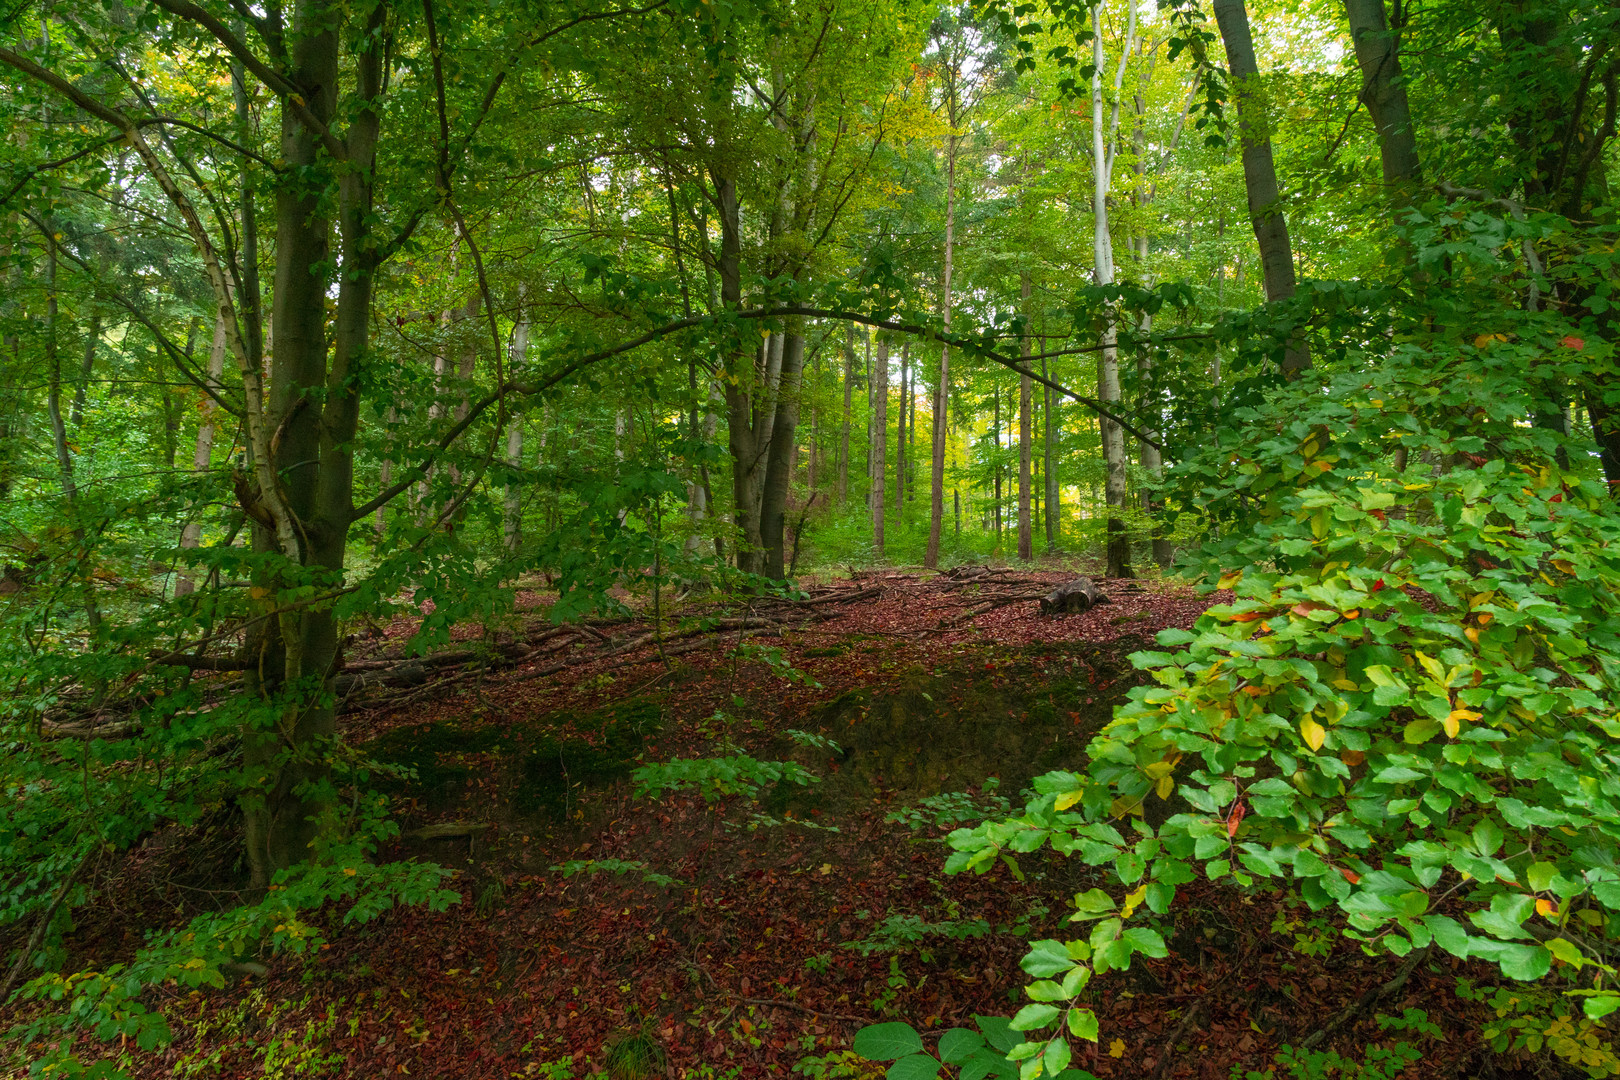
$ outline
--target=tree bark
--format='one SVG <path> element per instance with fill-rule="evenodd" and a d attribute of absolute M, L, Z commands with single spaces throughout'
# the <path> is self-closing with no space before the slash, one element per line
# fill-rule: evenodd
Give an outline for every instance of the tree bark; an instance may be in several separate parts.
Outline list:
<path fill-rule="evenodd" d="M 1269 133 L 1269 104 L 1260 78 L 1244 0 L 1214 0 L 1213 8 L 1228 59 L 1233 97 L 1238 115 L 1242 161 L 1249 212 L 1261 258 L 1265 298 L 1272 304 L 1295 296 L 1296 280 L 1288 228 L 1283 212 Z M 1292 379 L 1311 366 L 1310 355 L 1301 341 L 1289 340 L 1280 367 L 1285 377 Z"/>
<path fill-rule="evenodd" d="M 845 342 L 843 381 L 843 408 L 839 439 L 836 494 L 840 510 L 847 504 L 848 495 L 852 402 L 855 362 L 855 351 L 852 339 Z M 849 331 L 853 335 L 853 323 Z"/>
<path fill-rule="evenodd" d="M 1054 399 L 1051 389 L 1043 384 L 1044 418 L 1044 482 L 1045 486 L 1044 519 L 1048 552 L 1057 550 L 1061 534 L 1061 518 L 1060 491 L 1055 464 L 1058 427 L 1053 408 L 1061 402 Z M 1042 358 L 1041 375 L 1045 378 L 1049 377 L 1046 360 Z M 1043 336 L 1041 352 L 1045 353 L 1045 340 Z"/>
<path fill-rule="evenodd" d="M 1094 275 L 1097 285 L 1108 285 L 1114 282 L 1113 252 L 1109 227 L 1109 200 L 1112 161 L 1105 144 L 1103 110 L 1102 73 L 1105 62 L 1100 3 L 1092 8 L 1094 24 L 1093 47 L 1094 70 L 1091 84 L 1094 230 L 1093 239 Z M 1131 577 L 1129 540 L 1121 512 L 1126 502 L 1127 474 L 1123 429 L 1103 415 L 1098 417 L 1105 469 L 1105 501 L 1109 511 L 1106 521 L 1106 577 Z M 1109 407 L 1117 409 L 1121 396 L 1116 328 L 1110 320 L 1103 332 L 1098 363 L 1098 398 Z M 1131 12 L 1134 30 L 1134 1 Z"/>
<path fill-rule="evenodd" d="M 938 567 L 944 507 L 943 487 L 950 379 L 950 345 L 942 342 L 938 381 L 933 396 L 930 529 L 924 561 L 925 568 L 934 569 Z M 949 119 L 952 127 L 947 139 L 947 197 L 944 253 L 941 286 L 941 303 L 943 326 L 948 334 L 951 324 L 952 302 L 951 286 L 955 216 L 955 181 L 957 150 L 955 90 L 953 81 Z"/>
<path fill-rule="evenodd" d="M 1347 21 L 1363 83 L 1360 99 L 1366 106 L 1378 134 L 1383 179 L 1392 201 L 1402 204 L 1409 200 L 1420 172 L 1415 130 L 1399 55 L 1399 32 L 1388 27 L 1384 0 L 1343 0 Z"/>
<path fill-rule="evenodd" d="M 1029 376 L 1021 376 L 1019 384 L 1019 476 L 1018 499 L 1018 558 L 1028 561 L 1033 558 L 1031 503 L 1032 495 L 1032 405 L 1033 383 Z M 1031 294 L 1030 276 L 1021 273 L 1021 294 L 1026 320 Z M 1031 336 L 1027 329 L 1021 340 L 1021 355 L 1027 369 L 1031 350 Z"/>
<path fill-rule="evenodd" d="M 885 525 L 886 509 L 884 492 L 886 465 L 887 414 L 889 342 L 881 336 L 877 343 L 876 356 L 872 367 L 869 384 L 872 397 L 871 422 L 874 436 L 871 440 L 871 510 L 876 556 L 881 559 L 885 552 Z"/>
<path fill-rule="evenodd" d="M 800 409 L 802 376 L 805 352 L 805 340 L 799 320 L 793 319 L 782 339 L 781 359 L 777 373 L 776 400 L 760 506 L 762 540 L 765 546 L 764 572 L 776 581 L 785 579 L 787 570 L 785 554 L 786 511 L 792 476 L 797 423 Z"/>

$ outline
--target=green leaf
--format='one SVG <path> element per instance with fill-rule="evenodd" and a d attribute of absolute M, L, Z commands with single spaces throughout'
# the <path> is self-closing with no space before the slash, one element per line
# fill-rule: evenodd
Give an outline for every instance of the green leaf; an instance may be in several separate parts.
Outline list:
<path fill-rule="evenodd" d="M 1123 931 L 1123 940 L 1129 943 L 1133 951 L 1154 958 L 1165 958 L 1168 954 L 1167 947 L 1161 935 L 1155 930 L 1145 927 L 1136 927 Z"/>
<path fill-rule="evenodd" d="M 948 1064 L 960 1064 L 986 1046 L 984 1037 L 978 1033 L 966 1028 L 954 1028 L 942 1034 L 938 1047 L 941 1060 Z"/>
<path fill-rule="evenodd" d="M 1011 1029 L 1009 1017 L 991 1017 L 974 1015 L 973 1019 L 991 1046 L 1004 1054 L 1008 1052 L 1022 1041 Z"/>
<path fill-rule="evenodd" d="M 1059 1016 L 1061 1010 L 1049 1004 L 1036 1003 L 1028 1005 L 1019 1010 L 1012 1020 L 1010 1026 L 1012 1030 L 1023 1032 L 1037 1030 L 1048 1025 Z"/>
<path fill-rule="evenodd" d="M 1090 1008 L 1075 1007 L 1068 1010 L 1067 1019 L 1067 1027 L 1071 1034 L 1078 1038 L 1086 1039 L 1094 1042 L 1098 1039 L 1099 1023 L 1096 1015 Z"/>
<path fill-rule="evenodd" d="M 896 1022 L 865 1026 L 856 1033 L 853 1043 L 853 1050 L 862 1057 L 876 1061 L 891 1061 L 922 1052 L 924 1048 L 923 1042 L 915 1030 L 908 1024 Z"/>
<path fill-rule="evenodd" d="M 886 1073 L 887 1080 L 934 1080 L 938 1076 L 941 1065 L 939 1061 L 925 1054 L 916 1054 L 902 1058 L 889 1067 Z"/>
<path fill-rule="evenodd" d="M 1029 951 L 1020 962 L 1021 968 L 1028 974 L 1037 978 L 1049 978 L 1075 967 L 1076 961 L 1070 957 L 1066 945 L 1062 942 L 1050 939 L 1044 939 L 1032 943 Z"/>
<path fill-rule="evenodd" d="M 1054 1077 L 1067 1067 L 1072 1057 L 1072 1051 L 1066 1041 L 1060 1036 L 1055 1038 L 1048 1046 L 1044 1055 L 1043 1063 L 1047 1074 Z"/>
<path fill-rule="evenodd" d="M 1115 910 L 1115 902 L 1107 893 L 1100 889 L 1092 889 L 1085 893 L 1076 894 L 1073 903 L 1079 915 L 1086 918 L 1097 917 Z"/>
<path fill-rule="evenodd" d="M 1446 951 L 1457 957 L 1467 959 L 1470 954 L 1470 938 L 1464 927 L 1453 918 L 1439 915 L 1424 915 L 1420 921 L 1433 933 L 1434 942 Z"/>
<path fill-rule="evenodd" d="M 1505 945 L 1497 959 L 1500 968 L 1505 976 L 1521 981 L 1535 981 L 1545 976 L 1550 969 L 1552 955 L 1545 947 L 1538 945 Z"/>

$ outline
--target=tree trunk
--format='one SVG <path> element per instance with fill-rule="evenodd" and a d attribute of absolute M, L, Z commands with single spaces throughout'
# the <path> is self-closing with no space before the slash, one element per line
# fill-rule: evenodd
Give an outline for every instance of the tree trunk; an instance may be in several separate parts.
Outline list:
<path fill-rule="evenodd" d="M 274 449 L 262 443 L 281 482 L 287 513 L 304 525 L 304 536 L 287 543 L 283 521 L 254 527 L 254 550 L 341 571 L 346 522 L 332 522 L 321 499 L 327 455 L 353 453 L 349 446 L 323 448 L 320 400 L 325 394 L 327 370 L 326 299 L 330 264 L 329 225 L 319 193 L 299 184 L 278 187 L 274 313 L 276 340 L 264 423 L 281 436 Z M 325 691 L 337 654 L 336 621 L 329 609 L 309 607 L 264 620 L 249 637 L 249 652 L 258 662 L 245 673 L 248 690 L 275 704 L 274 722 L 250 731 L 244 741 L 244 763 L 251 791 L 243 800 L 248 858 L 255 888 L 266 888 L 275 872 L 307 858 L 327 797 L 319 794 L 330 771 L 328 749 L 335 731 L 335 715 Z M 324 124 L 335 114 L 338 38 L 324 0 L 303 0 L 296 12 L 291 82 L 313 90 L 306 107 Z M 319 168 L 319 138 L 284 101 L 282 108 L 281 156 L 290 170 Z M 258 575 L 255 583 L 274 596 L 283 577 L 270 565 Z M 327 403 L 329 410 L 351 392 L 338 391 Z M 346 268 L 342 291 L 352 293 L 348 278 L 359 269 Z M 344 187 L 361 181 L 352 173 Z M 348 499 L 339 508 L 346 519 Z M 337 466 L 352 470 L 352 460 Z"/>
<path fill-rule="evenodd" d="M 1054 414 L 1054 408 L 1059 402 L 1054 400 L 1050 387 L 1043 384 L 1044 418 L 1045 423 L 1044 456 L 1044 480 L 1045 486 L 1044 519 L 1048 552 L 1057 550 L 1061 533 L 1060 497 L 1055 462 L 1058 427 Z M 1046 361 L 1043 356 L 1041 370 L 1043 378 L 1049 378 Z M 1041 353 L 1046 351 L 1045 339 L 1041 337 Z"/>
<path fill-rule="evenodd" d="M 885 525 L 886 509 L 884 492 L 887 425 L 887 415 L 889 344 L 886 338 L 879 337 L 875 360 L 872 365 L 869 383 L 872 398 L 871 421 L 874 436 L 871 440 L 871 508 L 875 551 L 878 558 L 883 558 L 885 551 Z"/>
<path fill-rule="evenodd" d="M 1250 216 L 1261 257 L 1265 299 L 1272 304 L 1295 296 L 1296 279 L 1287 224 L 1282 208 L 1269 131 L 1269 105 L 1259 73 L 1244 0 L 1214 0 L 1213 8 L 1227 55 L 1233 96 L 1238 115 L 1242 162 Z M 1290 380 L 1312 365 L 1304 343 L 1292 339 L 1285 347 L 1280 370 Z"/>
<path fill-rule="evenodd" d="M 199 474 L 205 473 L 211 468 L 217 406 L 212 398 L 204 393 L 200 406 L 201 414 L 195 442 L 193 471 Z M 217 316 L 208 361 L 208 385 L 218 388 L 222 379 L 226 348 L 225 324 Z M 193 507 L 182 530 L 179 546 L 183 549 L 195 549 L 200 545 L 202 523 L 197 516 L 197 509 Z M 174 596 L 179 597 L 187 595 L 194 591 L 195 585 L 189 573 L 181 572 L 175 581 Z"/>
<path fill-rule="evenodd" d="M 521 486 L 515 478 L 523 463 L 523 416 L 515 415 L 509 418 L 506 445 L 506 461 L 513 474 L 507 481 L 504 494 L 503 535 L 506 551 L 510 554 L 516 554 L 522 545 L 522 529 Z M 515 378 L 525 364 L 530 333 L 527 312 L 519 313 L 513 332 L 510 359 L 510 375 Z"/>
<path fill-rule="evenodd" d="M 896 429 L 895 484 L 897 523 L 903 522 L 904 496 L 907 483 L 907 452 L 906 434 L 907 418 L 906 403 L 909 390 L 909 340 L 902 341 L 899 392 L 897 403 Z"/>
<path fill-rule="evenodd" d="M 773 579 L 784 580 L 786 576 L 785 527 L 787 506 L 791 485 L 806 341 L 796 318 L 782 337 L 781 358 L 777 372 L 776 399 L 760 506 L 762 540 L 765 546 L 764 572 Z"/>
<path fill-rule="evenodd" d="M 1111 161 L 1105 145 L 1103 110 L 1102 73 L 1105 62 L 1100 4 L 1094 7 L 1092 102 L 1093 211 L 1094 217 L 1093 251 L 1095 283 L 1106 286 L 1114 282 L 1113 254 L 1109 226 L 1108 196 L 1111 183 Z M 1106 417 L 1098 417 L 1105 468 L 1105 500 L 1109 510 L 1106 523 L 1106 577 L 1131 577 L 1128 538 L 1120 511 L 1125 506 L 1127 474 L 1123 429 Z M 1098 367 L 1098 398 L 1109 407 L 1117 409 L 1121 399 L 1116 330 L 1111 320 L 1103 330 Z"/>
<path fill-rule="evenodd" d="M 1019 377 L 1019 458 L 1018 517 L 1018 558 L 1028 561 L 1033 558 L 1031 503 L 1032 497 L 1032 407 L 1033 381 L 1028 375 Z M 1031 289 L 1029 275 L 1021 274 L 1020 293 L 1027 320 Z M 1027 371 L 1031 348 L 1031 337 L 1027 329 L 1020 342 L 1023 365 Z"/>
<path fill-rule="evenodd" d="M 1360 99 L 1366 106 L 1378 134 L 1383 178 L 1392 201 L 1403 203 L 1409 200 L 1420 169 L 1413 121 L 1399 55 L 1399 32 L 1388 28 L 1383 0 L 1343 0 L 1346 16 L 1363 82 Z"/>
<path fill-rule="evenodd" d="M 947 432 L 946 428 L 950 381 L 950 345 L 942 342 L 939 376 L 933 397 L 931 492 L 930 530 L 924 561 L 925 568 L 934 569 L 938 566 L 944 507 L 943 486 Z M 941 288 L 941 304 L 943 325 L 946 332 L 950 330 L 952 306 L 951 284 L 955 217 L 955 181 L 957 146 L 955 127 L 957 121 L 954 85 L 949 118 L 952 128 L 947 140 L 947 196 L 944 255 Z"/>
<path fill-rule="evenodd" d="M 843 377 L 843 409 L 839 440 L 836 495 L 839 507 L 843 507 L 847 504 L 851 441 L 852 396 L 855 364 L 855 352 L 853 341 L 849 339 L 845 345 L 845 361 Z M 853 334 L 853 323 L 849 331 Z"/>

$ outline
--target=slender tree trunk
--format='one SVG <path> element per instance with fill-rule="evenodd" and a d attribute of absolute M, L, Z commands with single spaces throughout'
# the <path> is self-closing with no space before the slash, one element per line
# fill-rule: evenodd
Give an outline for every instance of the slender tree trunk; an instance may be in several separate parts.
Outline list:
<path fill-rule="evenodd" d="M 88 387 L 93 373 L 94 360 L 101 333 L 101 315 L 97 312 L 91 314 L 82 357 L 79 377 L 75 389 L 68 424 L 76 430 L 82 425 Z"/>
<path fill-rule="evenodd" d="M 895 488 L 897 523 L 903 523 L 903 507 L 905 490 L 907 483 L 907 455 L 906 432 L 907 418 L 906 403 L 909 390 L 909 341 L 902 341 L 899 392 L 897 403 L 896 427 Z"/>
<path fill-rule="evenodd" d="M 522 489 L 515 476 L 523 465 L 524 420 L 520 414 L 509 418 L 506 445 L 506 462 L 512 473 L 504 488 L 503 538 L 508 554 L 516 554 L 522 545 Z M 526 361 L 530 332 L 526 309 L 519 313 L 513 332 L 510 359 L 510 370 L 513 377 L 522 369 Z"/>
<path fill-rule="evenodd" d="M 931 494 L 930 530 L 924 561 L 925 568 L 934 569 L 938 567 L 944 506 L 943 488 L 950 380 L 950 345 L 942 342 L 939 376 L 933 397 Z M 947 196 L 944 255 L 941 288 L 941 303 L 943 326 L 948 334 L 951 324 L 952 302 L 951 286 L 955 217 L 955 182 L 957 147 L 956 123 L 957 119 L 953 88 L 949 120 L 953 128 L 947 138 Z"/>
<path fill-rule="evenodd" d="M 1044 502 L 1044 520 L 1046 532 L 1047 548 L 1049 552 L 1057 550 L 1061 526 L 1060 500 L 1057 475 L 1055 467 L 1057 428 L 1054 412 L 1055 401 L 1050 388 L 1043 385 L 1044 419 L 1044 479 L 1046 495 Z M 1044 378 L 1049 377 L 1045 358 L 1041 362 L 1041 372 Z M 1046 352 L 1045 336 L 1041 340 L 1041 352 Z"/>
<path fill-rule="evenodd" d="M 1102 72 L 1105 62 L 1100 4 L 1094 7 L 1094 69 L 1092 84 L 1094 256 L 1095 282 L 1105 286 L 1114 282 L 1113 252 L 1109 228 L 1108 203 L 1111 163 L 1106 147 L 1103 111 Z M 1106 525 L 1106 576 L 1111 577 L 1131 577 L 1128 537 L 1119 511 L 1125 506 L 1127 474 L 1123 429 L 1105 417 L 1098 417 L 1105 469 L 1105 500 L 1109 510 Z M 1112 408 L 1122 402 L 1115 328 L 1111 320 L 1103 331 L 1098 367 L 1098 398 Z"/>
<path fill-rule="evenodd" d="M 852 398 L 855 368 L 855 352 L 852 340 L 846 340 L 844 355 L 845 360 L 843 376 L 843 408 L 839 439 L 836 494 L 839 507 L 843 508 L 847 504 L 849 475 L 850 469 Z M 853 334 L 853 323 L 849 331 Z"/>
<path fill-rule="evenodd" d="M 204 394 L 200 405 L 201 415 L 196 436 L 192 470 L 200 475 L 211 469 L 217 406 L 212 398 Z M 207 374 L 208 385 L 217 389 L 221 383 L 226 352 L 226 336 L 224 322 L 217 317 L 209 354 Z M 196 549 L 200 544 L 202 525 L 193 507 L 183 528 L 179 546 L 183 549 Z M 194 592 L 195 585 L 189 574 L 182 571 L 175 583 L 174 594 L 177 598 Z"/>
<path fill-rule="evenodd" d="M 1264 288 L 1267 302 L 1276 303 L 1295 296 L 1296 281 L 1287 222 L 1283 214 L 1269 131 L 1269 105 L 1258 69 L 1244 0 L 1214 0 L 1213 8 L 1227 55 L 1234 101 L 1237 108 L 1243 170 L 1250 216 L 1261 257 Z M 1311 366 L 1309 352 L 1297 338 L 1286 345 L 1280 369 L 1290 380 Z"/>
<path fill-rule="evenodd" d="M 1032 408 L 1033 380 L 1028 376 L 1021 376 L 1019 384 L 1019 474 L 1018 503 L 1018 558 L 1028 561 L 1033 558 L 1033 540 L 1031 506 L 1032 494 Z M 1021 275 L 1020 293 L 1026 319 L 1031 295 L 1031 285 L 1028 273 Z M 1031 336 L 1026 329 L 1020 343 L 1023 365 L 1027 370 L 1031 349 Z"/>
<path fill-rule="evenodd" d="M 884 459 L 886 454 L 889 342 L 881 336 L 877 343 L 876 356 L 871 368 L 869 383 L 872 398 L 871 423 L 874 435 L 871 441 L 871 506 L 875 553 L 881 559 L 885 552 L 885 525 L 886 509 L 884 493 L 886 465 Z"/>

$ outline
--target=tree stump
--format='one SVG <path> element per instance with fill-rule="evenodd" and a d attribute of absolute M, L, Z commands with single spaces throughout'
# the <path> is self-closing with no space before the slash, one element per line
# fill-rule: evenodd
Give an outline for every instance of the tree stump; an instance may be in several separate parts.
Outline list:
<path fill-rule="evenodd" d="M 1089 578 L 1081 577 L 1060 585 L 1039 601 L 1040 610 L 1043 614 L 1074 613 L 1084 612 L 1097 605 L 1112 602 Z"/>

